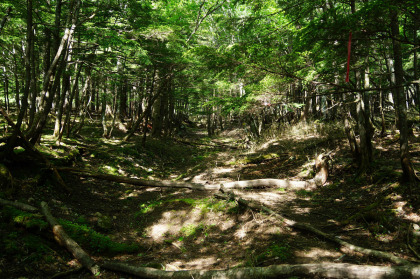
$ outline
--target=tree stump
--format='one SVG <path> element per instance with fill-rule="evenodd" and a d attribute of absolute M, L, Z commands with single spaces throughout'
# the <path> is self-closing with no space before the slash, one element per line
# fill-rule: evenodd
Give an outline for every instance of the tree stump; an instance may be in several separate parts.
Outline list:
<path fill-rule="evenodd" d="M 315 161 L 314 170 L 316 174 L 314 178 L 315 183 L 317 186 L 321 186 L 325 184 L 328 178 L 329 172 L 329 165 L 328 163 L 331 158 L 328 154 L 322 154 L 318 155 Z"/>

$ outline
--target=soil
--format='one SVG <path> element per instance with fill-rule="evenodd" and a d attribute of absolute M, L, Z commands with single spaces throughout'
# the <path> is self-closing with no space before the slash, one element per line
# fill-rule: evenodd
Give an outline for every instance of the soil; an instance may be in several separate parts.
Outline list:
<path fill-rule="evenodd" d="M 168 140 L 149 140 L 145 147 L 134 140 L 126 144 L 114 139 L 66 141 L 67 147 L 76 146 L 80 154 L 65 163 L 76 167 L 139 178 L 186 181 L 211 184 L 262 178 L 287 178 L 293 180 L 311 179 L 314 160 L 319 153 L 331 152 L 332 160 L 327 184 L 312 191 L 266 188 L 234 191 L 241 197 L 261 203 L 278 213 L 296 221 L 303 222 L 359 246 L 390 252 L 408 260 L 416 257 L 407 245 L 407 238 L 415 250 L 417 242 L 410 233 L 412 223 L 420 223 L 418 198 L 399 182 L 398 143 L 393 136 L 375 139 L 375 160 L 366 175 L 356 176 L 357 170 L 344 138 L 318 135 L 284 136 L 251 146 L 244 143 L 242 130 L 229 130 L 212 139 L 206 138 L 203 131 L 190 131 L 189 139 Z M 70 195 L 46 178 L 44 183 L 31 183 L 30 179 L 19 176 L 31 166 L 19 164 L 10 169 L 23 186 L 14 191 L 11 198 L 37 206 L 42 200 L 47 201 L 55 217 L 75 222 L 82 218 L 88 226 L 118 242 L 138 244 L 140 249 L 134 253 L 123 253 L 115 255 L 98 254 L 85 248 L 98 263 L 109 259 L 168 270 L 195 269 L 223 269 L 244 266 L 266 266 L 274 264 L 336 262 L 382 265 L 391 265 L 382 260 L 359 255 L 343 253 L 336 245 L 309 233 L 285 227 L 280 219 L 215 198 L 216 191 L 194 191 L 186 189 L 149 188 L 83 178 L 67 173 L 62 173 L 64 180 L 74 190 Z M 0 278 L 46 278 L 62 271 L 71 270 L 79 265 L 64 248 L 57 246 L 47 232 L 42 232 L 55 256 L 54 260 L 38 259 L 36 265 L 23 259 L 9 258 L 0 259 Z M 104 270 L 100 278 L 131 278 L 133 277 Z M 415 136 L 411 143 L 414 160 L 420 152 L 420 143 Z M 66 278 L 95 278 L 85 271 L 81 271 Z M 376 201 L 376 206 L 358 217 L 348 219 Z M 109 224 L 105 227 L 98 224 L 103 215 L 108 217 Z M 43 141 L 44 148 L 57 149 L 47 140 Z M 177 150 L 172 155 L 168 150 Z"/>

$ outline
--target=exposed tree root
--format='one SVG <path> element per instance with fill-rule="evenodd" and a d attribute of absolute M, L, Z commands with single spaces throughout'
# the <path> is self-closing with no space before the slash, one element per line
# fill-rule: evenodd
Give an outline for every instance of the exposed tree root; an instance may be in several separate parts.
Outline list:
<path fill-rule="evenodd" d="M 78 261 L 94 275 L 100 275 L 100 268 L 81 247 L 71 238 L 67 234 L 64 230 L 62 226 L 58 224 L 58 223 L 55 219 L 51 214 L 46 203 L 41 201 L 41 210 L 45 217 L 48 222 L 52 228 L 56 241 L 61 245 L 66 247 Z"/>
<path fill-rule="evenodd" d="M 9 125 L 16 131 L 18 136 L 20 137 L 23 142 L 24 148 L 28 151 L 32 153 L 37 157 L 42 160 L 45 165 L 52 171 L 57 181 L 63 189 L 70 193 L 71 189 L 67 186 L 56 169 L 45 156 L 34 147 L 23 134 L 16 126 L 5 111 L 4 111 L 2 107 L 0 105 L 0 112 L 5 118 Z"/>
<path fill-rule="evenodd" d="M 420 278 L 420 266 L 403 266 L 395 267 L 362 265 L 357 265 L 342 263 L 301 264 L 291 265 L 276 265 L 265 267 L 253 267 L 237 268 L 226 270 L 195 270 L 173 271 L 164 271 L 152 268 L 142 267 L 138 267 L 122 263 L 112 262 L 107 262 L 102 265 L 102 268 L 126 273 L 140 277 L 152 279 L 156 278 L 163 279 L 169 278 L 174 279 L 189 279 L 193 278 L 200 279 L 230 279 L 235 278 L 239 279 L 270 278 L 281 278 L 287 276 L 319 276 L 326 278 L 344 278 L 367 279 L 381 279 L 385 278 L 396 279 Z"/>
<path fill-rule="evenodd" d="M 391 253 L 376 250 L 365 248 L 351 244 L 335 236 L 332 236 L 317 229 L 307 224 L 298 222 L 287 218 L 262 205 L 255 202 L 249 201 L 237 196 L 231 191 L 227 191 L 222 188 L 221 191 L 228 194 L 223 197 L 236 200 L 240 204 L 255 210 L 262 211 L 272 215 L 279 219 L 283 221 L 285 225 L 295 228 L 311 232 L 341 246 L 342 251 L 346 253 L 351 253 L 358 252 L 366 255 L 388 260 L 397 264 L 411 264 L 411 262 L 396 256 Z"/>

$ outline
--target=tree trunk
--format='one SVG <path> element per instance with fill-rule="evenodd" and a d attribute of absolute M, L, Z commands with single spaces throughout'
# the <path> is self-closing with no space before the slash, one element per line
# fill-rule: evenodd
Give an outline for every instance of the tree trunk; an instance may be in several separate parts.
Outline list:
<path fill-rule="evenodd" d="M 156 73 L 157 71 L 156 66 L 154 66 L 151 81 L 149 88 L 149 92 L 147 89 L 147 78 L 146 81 L 146 92 L 148 92 L 147 102 L 147 106 L 143 113 L 138 117 L 136 121 L 132 126 L 130 130 L 126 136 L 124 137 L 124 141 L 128 141 L 134 134 L 139 128 L 141 123 L 147 114 L 149 114 L 153 104 L 155 101 L 159 96 L 160 91 L 159 90 L 155 93 L 154 94 L 155 89 Z M 143 104 L 139 102 L 139 106 L 140 106 Z M 141 108 L 139 107 L 139 112 L 140 110 L 141 112 Z"/>
<path fill-rule="evenodd" d="M 71 238 L 67 234 L 62 227 L 55 219 L 51 214 L 47 205 L 45 202 L 41 202 L 41 210 L 46 219 L 52 228 L 55 238 L 60 245 L 65 246 L 80 263 L 89 270 L 92 274 L 96 276 L 100 274 L 100 268 L 81 247 Z"/>
<path fill-rule="evenodd" d="M 83 64 L 76 64 L 76 76 L 72 85 L 70 94 L 68 94 L 68 98 L 66 104 L 65 102 L 65 106 L 64 110 L 66 114 L 66 117 L 62 126 L 61 125 L 60 133 L 58 138 L 58 142 L 60 142 L 62 138 L 65 128 L 67 128 L 67 136 L 69 136 L 70 130 L 71 113 L 73 100 L 74 100 L 76 92 L 78 91 L 78 83 L 81 71 L 83 67 Z"/>
<path fill-rule="evenodd" d="M 394 98 L 397 102 L 396 111 L 399 120 L 400 140 L 400 157 L 403 173 L 403 178 L 410 183 L 410 187 L 417 179 L 410 157 L 409 151 L 408 138 L 407 112 L 406 101 L 406 96 L 404 90 L 404 76 L 402 55 L 401 44 L 399 40 L 400 33 L 399 32 L 398 13 L 396 9 L 390 10 L 391 22 L 391 31 L 392 35 L 395 75 L 395 91 Z"/>
<path fill-rule="evenodd" d="M 0 23 L 0 35 L 10 15 L 12 8 L 13 7 L 8 7 L 7 12 L 6 10 L 6 15 L 5 15 Z"/>
<path fill-rule="evenodd" d="M 66 96 L 69 95 L 70 85 L 70 75 L 66 74 L 63 77 L 63 86 L 61 94 L 59 99 L 58 100 L 58 104 L 56 108 L 57 112 L 56 113 L 56 118 L 54 130 L 53 135 L 54 138 L 58 140 L 60 133 L 62 125 L 62 121 Z"/>
<path fill-rule="evenodd" d="M 28 98 L 30 89 L 31 73 L 31 63 L 30 58 L 32 57 L 31 53 L 33 42 L 33 20 L 32 16 L 33 12 L 33 5 L 32 0 L 27 0 L 27 27 L 26 31 L 27 39 L 25 51 L 25 84 L 24 95 L 22 99 L 22 106 L 20 109 L 15 127 L 12 135 L 4 148 L 4 152 L 2 156 L 7 157 L 11 156 L 16 143 L 17 138 L 25 115 L 28 104 Z M 19 100 L 16 101 L 19 102 Z"/>
<path fill-rule="evenodd" d="M 78 113 L 79 117 L 79 121 L 78 125 L 74 124 L 75 128 L 74 127 L 73 134 L 77 136 L 80 132 L 84 124 L 84 120 L 91 100 L 89 95 L 87 91 L 88 91 L 88 87 L 91 80 L 91 69 L 88 67 L 86 70 L 86 75 L 87 75 L 84 86 L 82 92 L 82 96 L 81 98 L 83 103 L 82 103 Z"/>
<path fill-rule="evenodd" d="M 69 48 L 77 22 L 80 0 L 72 1 L 71 11 L 68 16 L 67 20 L 67 24 L 71 23 L 71 27 L 67 28 L 65 31 L 55 56 L 44 78 L 42 94 L 41 97 L 44 97 L 44 101 L 41 101 L 41 108 L 36 116 L 33 125 L 28 129 L 28 134 L 32 143 L 36 143 L 40 138 L 43 129 L 47 121 L 48 115 L 51 109 L 52 102 L 54 97 L 55 90 L 57 90 L 60 78 L 64 68 Z"/>

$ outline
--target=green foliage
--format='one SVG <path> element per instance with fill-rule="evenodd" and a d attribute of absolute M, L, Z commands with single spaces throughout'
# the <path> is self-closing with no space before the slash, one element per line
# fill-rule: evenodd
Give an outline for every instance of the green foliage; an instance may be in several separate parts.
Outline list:
<path fill-rule="evenodd" d="M 50 252 L 49 244 L 41 237 L 32 233 L 47 228 L 48 225 L 39 214 L 33 214 L 21 211 L 13 207 L 4 207 L 0 212 L 0 248 L 0 257 L 4 257 L 20 259 L 25 258 L 25 261 L 30 262 L 35 262 L 41 259 L 42 257 Z M 31 230 L 28 231 L 16 229 L 16 225 L 23 226 Z"/>
<path fill-rule="evenodd" d="M 283 262 L 287 260 L 292 256 L 289 245 L 286 243 L 274 243 L 260 253 L 256 253 L 248 249 L 247 258 L 244 264 L 245 266 L 254 267 L 258 266 L 269 260 L 275 260 L 276 263 Z"/>
<path fill-rule="evenodd" d="M 180 229 L 180 232 L 183 236 L 188 237 L 192 237 L 196 236 L 199 232 L 203 231 L 205 227 L 204 225 L 200 223 L 201 224 L 190 224 L 185 226 Z"/>
<path fill-rule="evenodd" d="M 300 190 L 296 191 L 296 195 L 302 197 L 311 197 L 313 194 L 313 192 L 302 189 L 303 190 Z"/>
<path fill-rule="evenodd" d="M 148 213 L 154 210 L 154 208 L 155 208 L 162 205 L 165 202 L 163 201 L 149 201 L 140 205 L 140 210 L 135 214 L 136 218 L 140 216 Z"/>
<path fill-rule="evenodd" d="M 34 228 L 40 230 L 46 229 L 48 227 L 48 223 L 42 219 L 42 215 L 38 214 L 29 213 L 24 211 L 22 211 L 13 207 L 6 207 L 1 211 L 4 218 L 8 220 L 11 220 L 13 223 L 21 225 L 26 227 L 27 228 Z"/>
<path fill-rule="evenodd" d="M 96 253 L 107 253 L 111 254 L 126 253 L 136 253 L 139 249 L 139 245 L 120 243 L 112 241 L 109 237 L 99 233 L 87 226 L 86 224 L 81 224 L 64 220 L 58 220 L 68 234 L 72 238 L 83 247 L 84 247 Z M 25 226 L 27 228 L 33 228 L 37 230 L 42 230 L 48 228 L 48 223 L 44 221 L 42 216 L 38 214 L 27 213 L 12 207 L 6 207 L 1 211 L 3 220 L 11 220 L 13 223 Z M 4 240 L 10 249 L 6 251 L 15 249 L 17 244 L 11 241 L 17 233 L 11 233 L 12 238 L 7 238 Z M 26 246 L 31 245 L 35 245 L 31 248 L 35 248 L 37 242 L 34 237 L 28 239 Z M 80 217 L 78 220 L 86 223 L 84 218 Z M 31 242 L 30 240 L 35 240 Z M 45 249 L 41 247 L 40 249 Z"/>

